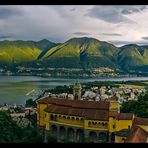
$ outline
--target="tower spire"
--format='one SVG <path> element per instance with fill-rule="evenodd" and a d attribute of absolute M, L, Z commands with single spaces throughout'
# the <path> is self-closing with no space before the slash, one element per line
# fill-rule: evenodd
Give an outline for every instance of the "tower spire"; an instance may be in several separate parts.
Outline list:
<path fill-rule="evenodd" d="M 80 100 L 81 98 L 81 89 L 82 89 L 81 85 L 78 80 L 77 78 L 75 85 L 74 83 L 74 86 L 73 91 L 74 99 L 76 100 Z"/>

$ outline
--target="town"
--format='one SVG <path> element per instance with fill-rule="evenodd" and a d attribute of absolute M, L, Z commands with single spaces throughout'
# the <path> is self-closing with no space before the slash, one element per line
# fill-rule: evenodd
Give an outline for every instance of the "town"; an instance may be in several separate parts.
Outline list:
<path fill-rule="evenodd" d="M 72 86 L 59 86 L 54 89 L 46 91 L 32 102 L 36 103 L 38 105 L 23 106 L 25 105 L 11 105 L 5 104 L 0 106 L 0 111 L 7 112 L 16 123 L 20 126 L 25 127 L 30 126 L 34 128 L 30 121 L 26 117 L 34 114 L 37 115 L 37 128 L 39 133 L 45 133 L 42 135 L 44 138 L 44 142 L 48 142 L 49 136 L 51 139 L 55 138 L 57 142 L 92 142 L 97 143 L 103 142 L 112 143 L 135 142 L 148 142 L 145 140 L 139 141 L 135 141 L 134 136 L 138 132 L 142 132 L 138 134 L 145 134 L 148 139 L 148 118 L 143 118 L 137 117 L 132 113 L 121 113 L 122 104 L 126 102 L 133 101 L 138 101 L 139 96 L 147 94 L 148 90 L 146 86 L 144 87 L 138 87 L 122 86 L 118 87 L 112 86 L 93 86 L 89 87 L 85 84 L 81 84 L 77 82 Z M 51 104 L 49 108 L 46 104 Z M 63 92 L 59 90 L 63 88 Z M 69 136 L 65 137 L 67 133 Z M 87 128 L 87 126 L 88 122 L 89 124 Z M 75 137 L 74 135 L 78 135 Z"/>

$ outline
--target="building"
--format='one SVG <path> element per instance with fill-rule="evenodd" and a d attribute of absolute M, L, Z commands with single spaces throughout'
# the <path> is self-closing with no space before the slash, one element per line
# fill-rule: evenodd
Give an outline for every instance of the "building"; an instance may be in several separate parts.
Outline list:
<path fill-rule="evenodd" d="M 148 119 L 143 118 L 135 117 L 135 115 L 131 113 L 120 113 L 120 104 L 116 95 L 107 100 L 101 100 L 95 101 L 93 100 L 89 101 L 85 100 L 81 100 L 81 86 L 82 85 L 78 84 L 74 86 L 74 94 L 72 99 L 66 98 L 68 99 L 58 97 L 55 98 L 51 96 L 40 98 L 37 102 L 37 121 L 38 127 L 44 132 L 45 138 L 45 142 L 49 134 L 57 138 L 58 142 L 84 142 L 103 143 L 101 142 L 109 143 L 113 142 L 118 143 L 122 143 L 127 142 L 132 140 L 129 139 L 134 139 L 133 135 L 137 133 L 137 131 L 131 129 L 136 126 L 140 128 L 140 134 L 145 134 L 142 136 L 147 136 L 146 132 L 148 132 Z"/>
<path fill-rule="evenodd" d="M 133 126 L 130 133 L 125 142 L 126 143 L 148 143 L 148 132 L 146 131 L 142 128 L 138 126 Z"/>
<path fill-rule="evenodd" d="M 57 138 L 59 142 L 69 141 L 74 142 L 110 142 L 115 140 L 115 136 L 116 132 L 118 132 L 123 129 L 127 129 L 131 127 L 133 119 L 133 114 L 130 114 L 126 113 L 126 114 L 110 111 L 110 102 L 108 101 L 94 101 L 76 100 L 72 100 L 56 98 L 54 98 L 44 97 L 37 101 L 37 110 L 38 110 L 37 114 L 38 126 L 43 129 L 45 130 L 46 135 L 51 134 Z M 120 137 L 116 137 L 116 141 L 120 143 Z"/>
<path fill-rule="evenodd" d="M 81 98 L 81 88 L 82 90 L 81 84 L 77 82 L 74 86 L 73 92 L 74 96 L 74 97 L 76 100 L 80 100 Z"/>

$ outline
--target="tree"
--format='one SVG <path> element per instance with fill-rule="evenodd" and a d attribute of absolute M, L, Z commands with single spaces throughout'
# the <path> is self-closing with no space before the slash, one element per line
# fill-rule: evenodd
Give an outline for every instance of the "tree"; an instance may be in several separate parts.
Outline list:
<path fill-rule="evenodd" d="M 37 106 L 36 102 L 31 99 L 27 99 L 29 100 L 26 100 L 26 102 L 25 106 L 28 107 L 36 107 Z"/>
<path fill-rule="evenodd" d="M 57 143 L 57 137 L 54 136 L 50 134 L 48 134 L 47 137 L 47 143 Z"/>
<path fill-rule="evenodd" d="M 11 115 L 10 117 L 7 113 L 3 112 L 0 112 L 0 143 L 19 143 L 21 141 L 22 135 L 22 131 L 21 127 L 20 127 L 11 119 Z"/>
<path fill-rule="evenodd" d="M 121 112 L 128 113 L 133 113 L 139 117 L 143 117 L 148 118 L 148 92 L 145 92 L 147 93 L 143 95 L 142 93 L 140 96 L 139 96 L 137 101 L 131 100 L 123 103 L 121 108 Z"/>

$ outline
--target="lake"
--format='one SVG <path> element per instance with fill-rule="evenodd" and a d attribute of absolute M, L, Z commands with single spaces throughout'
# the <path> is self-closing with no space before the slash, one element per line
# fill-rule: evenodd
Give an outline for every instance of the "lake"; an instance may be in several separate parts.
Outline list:
<path fill-rule="evenodd" d="M 44 90 L 49 88 L 53 88 L 60 85 L 67 85 L 74 84 L 76 81 L 76 79 L 57 78 L 48 78 L 33 76 L 0 76 L 0 104 L 8 103 L 9 104 L 25 104 L 25 101 L 30 98 L 32 97 L 28 95 L 27 95 L 30 91 L 34 90 L 38 92 L 39 91 Z M 78 79 L 80 83 L 86 82 L 99 81 L 119 81 L 138 80 L 148 80 L 148 77 L 131 77 L 127 78 L 127 77 L 125 78 L 110 78 L 104 79 L 106 78 L 98 79 L 100 78 L 82 79 Z"/>

